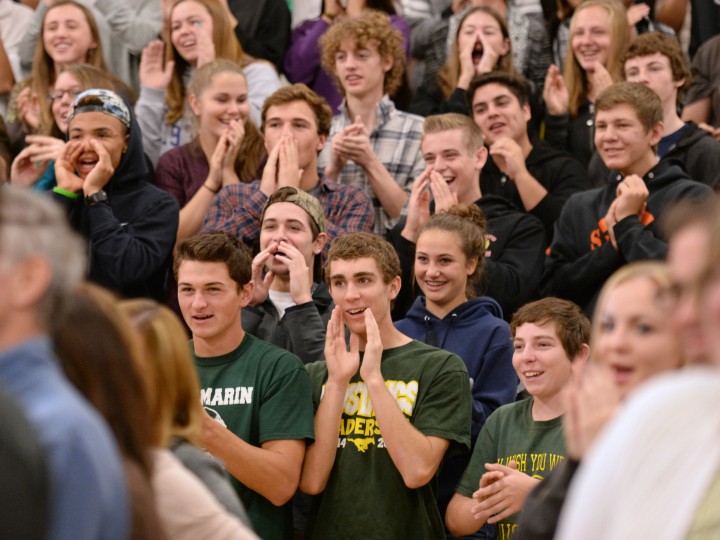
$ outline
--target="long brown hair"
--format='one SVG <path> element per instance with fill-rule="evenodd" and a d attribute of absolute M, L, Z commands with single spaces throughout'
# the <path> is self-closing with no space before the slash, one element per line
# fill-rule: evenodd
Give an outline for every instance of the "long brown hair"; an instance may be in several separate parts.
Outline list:
<path fill-rule="evenodd" d="M 58 357 L 67 377 L 107 421 L 122 454 L 140 465 L 148 475 L 151 469 L 149 451 L 152 445 L 153 417 L 148 414 L 147 388 L 138 364 L 138 343 L 129 319 L 118 310 L 115 297 L 109 292 L 95 285 L 85 284 L 63 302 L 51 321 L 51 335 Z"/>
<path fill-rule="evenodd" d="M 495 9 L 485 6 L 478 6 L 468 11 L 460 20 L 450 53 L 447 61 L 443 66 L 438 73 L 438 82 L 442 93 L 445 98 L 448 98 L 456 88 L 460 74 L 460 69 L 458 39 L 464 23 L 471 15 L 480 12 L 490 15 L 498 24 L 502 33 L 503 39 L 507 40 L 509 47 L 511 42 L 507 25 L 502 16 Z M 512 61 L 512 51 L 510 47 L 506 54 L 499 57 L 495 69 L 503 72 L 514 73 Z"/>
<path fill-rule="evenodd" d="M 52 116 L 48 94 L 56 79 L 57 70 L 54 61 L 47 52 L 44 45 L 44 26 L 46 18 L 51 11 L 59 7 L 69 5 L 77 7 L 85 16 L 93 40 L 96 44 L 96 48 L 87 51 L 85 62 L 107 73 L 108 70 L 103 58 L 102 44 L 97 24 L 94 17 L 89 9 L 83 5 L 73 0 L 59 0 L 48 8 L 44 14 L 36 42 L 35 50 L 33 59 L 30 85 L 32 93 L 37 97 L 40 115 L 39 126 L 51 126 L 54 120 Z"/>
<path fill-rule="evenodd" d="M 174 0 L 166 21 L 163 34 L 166 45 L 165 50 L 165 62 L 175 61 L 171 80 L 166 91 L 166 100 L 168 107 L 166 118 L 167 124 L 174 124 L 183 116 L 187 94 L 183 78 L 191 67 L 180 55 L 173 46 L 171 38 L 172 28 L 172 14 L 176 6 L 185 1 L 193 1 L 205 7 L 212 18 L 213 24 L 213 39 L 215 50 L 215 57 L 233 61 L 244 67 L 256 60 L 244 52 L 240 43 L 236 36 L 220 0 Z"/>

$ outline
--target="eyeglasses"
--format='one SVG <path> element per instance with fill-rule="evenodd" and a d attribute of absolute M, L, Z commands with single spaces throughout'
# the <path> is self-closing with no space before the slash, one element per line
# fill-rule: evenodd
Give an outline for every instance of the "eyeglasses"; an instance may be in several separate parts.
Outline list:
<path fill-rule="evenodd" d="M 78 88 L 73 88 L 71 89 L 65 89 L 67 90 L 58 89 L 51 91 L 48 95 L 49 100 L 52 101 L 63 98 L 67 94 L 71 101 L 79 94 L 83 91 Z"/>

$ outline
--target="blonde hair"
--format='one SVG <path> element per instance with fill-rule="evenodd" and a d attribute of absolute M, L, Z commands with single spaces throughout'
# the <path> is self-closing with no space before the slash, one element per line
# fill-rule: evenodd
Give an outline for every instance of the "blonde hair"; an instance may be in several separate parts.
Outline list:
<path fill-rule="evenodd" d="M 244 135 L 235 162 L 234 169 L 240 181 L 248 183 L 256 180 L 261 167 L 267 156 L 263 137 L 249 116 L 244 123 Z M 217 59 L 197 69 L 188 85 L 187 90 L 188 95 L 193 95 L 198 99 L 212 83 L 216 76 L 223 73 L 230 73 L 242 76 L 247 85 L 247 80 L 241 66 L 235 62 L 224 59 Z"/>
<path fill-rule="evenodd" d="M 46 50 L 44 44 L 44 27 L 48 14 L 56 8 L 64 6 L 76 6 L 84 15 L 88 24 L 91 36 L 96 45 L 95 49 L 89 49 L 86 55 L 85 62 L 103 71 L 108 72 L 103 56 L 102 44 L 96 21 L 90 10 L 85 6 L 73 0 L 59 0 L 47 9 L 43 15 L 42 21 L 36 42 L 35 50 L 33 58 L 30 85 L 32 93 L 37 97 L 40 115 L 39 126 L 51 126 L 54 121 L 51 109 L 51 105 L 48 94 L 56 79 L 56 68 L 55 63 Z"/>
<path fill-rule="evenodd" d="M 657 288 L 655 299 L 662 301 L 672 299 L 672 290 L 673 284 L 667 263 L 653 260 L 646 260 L 625 265 L 610 276 L 603 286 L 599 294 L 593 317 L 591 351 L 591 358 L 597 360 L 597 339 L 601 332 L 601 311 L 607 302 L 608 296 L 620 285 L 638 279 L 646 279 L 652 282 Z M 679 363 L 684 364 L 684 359 Z"/>
<path fill-rule="evenodd" d="M 432 115 L 425 118 L 423 125 L 423 136 L 457 129 L 462 130 L 464 143 L 469 154 L 473 153 L 484 145 L 484 138 L 482 132 L 479 127 L 469 116 L 456 113 L 444 113 L 446 114 Z"/>
<path fill-rule="evenodd" d="M 568 110 L 571 117 L 577 116 L 578 110 L 585 102 L 590 92 L 590 83 L 586 73 L 577 60 L 572 45 L 572 41 L 578 13 L 584 9 L 592 7 L 600 7 L 607 11 L 610 19 L 610 46 L 606 68 L 613 80 L 617 82 L 623 80 L 623 58 L 631 40 L 631 30 L 627 20 L 625 7 L 617 0 L 583 0 L 576 8 L 570 23 L 570 44 L 565 59 L 563 76 L 568 90 L 569 98 Z"/>
<path fill-rule="evenodd" d="M 148 396 L 149 406 L 148 414 L 154 418 L 156 427 L 154 444 L 164 447 L 168 447 L 173 437 L 181 438 L 200 447 L 201 441 L 203 410 L 200 399 L 200 386 L 195 367 L 189 351 L 185 329 L 175 314 L 166 307 L 147 299 L 120 301 L 120 308 L 132 321 L 138 332 L 143 351 L 140 355 L 150 391 Z"/>

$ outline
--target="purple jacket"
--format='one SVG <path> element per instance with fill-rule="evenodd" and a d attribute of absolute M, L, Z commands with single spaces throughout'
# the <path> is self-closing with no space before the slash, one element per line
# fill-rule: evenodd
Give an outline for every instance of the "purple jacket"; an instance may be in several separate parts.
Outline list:
<path fill-rule="evenodd" d="M 342 98 L 335 84 L 333 77 L 321 67 L 320 50 L 319 40 L 330 26 L 325 20 L 319 18 L 306 21 L 292 31 L 291 42 L 284 59 L 284 72 L 291 83 L 303 83 L 327 100 L 332 109 L 334 114 L 338 114 Z M 401 31 L 404 39 L 403 43 L 407 58 L 409 58 L 410 52 L 409 26 L 403 17 L 396 15 L 390 15 L 392 27 Z"/>

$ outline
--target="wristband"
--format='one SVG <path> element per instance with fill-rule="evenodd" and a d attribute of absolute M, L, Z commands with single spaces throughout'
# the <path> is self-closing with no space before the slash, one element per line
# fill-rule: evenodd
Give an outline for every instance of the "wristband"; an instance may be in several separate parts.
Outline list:
<path fill-rule="evenodd" d="M 211 192 L 211 193 L 216 194 L 221 190 L 219 189 L 216 191 L 211 188 L 205 183 L 203 183 L 202 186 Z"/>
<path fill-rule="evenodd" d="M 71 199 L 76 200 L 79 198 L 79 195 L 70 191 L 63 189 L 59 187 L 55 186 L 54 188 L 53 186 L 53 192 L 63 196 Z"/>

